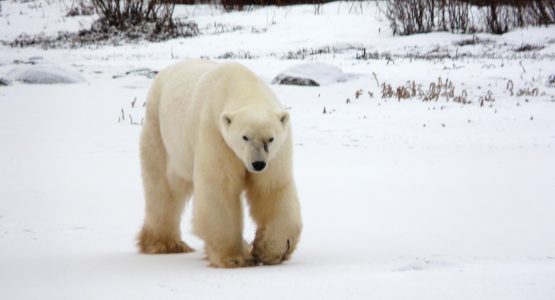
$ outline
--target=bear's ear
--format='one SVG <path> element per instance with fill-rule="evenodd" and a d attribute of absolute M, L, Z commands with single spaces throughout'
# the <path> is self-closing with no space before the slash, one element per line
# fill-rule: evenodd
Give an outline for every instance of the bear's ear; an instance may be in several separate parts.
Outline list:
<path fill-rule="evenodd" d="M 230 113 L 226 113 L 224 112 L 221 116 L 221 121 L 224 126 L 224 128 L 226 128 L 230 125 L 232 121 L 232 117 Z"/>
<path fill-rule="evenodd" d="M 281 123 L 285 126 L 287 125 L 289 121 L 289 117 L 290 117 L 288 112 L 287 111 L 283 111 L 279 113 L 278 112 L 278 116 Z"/>

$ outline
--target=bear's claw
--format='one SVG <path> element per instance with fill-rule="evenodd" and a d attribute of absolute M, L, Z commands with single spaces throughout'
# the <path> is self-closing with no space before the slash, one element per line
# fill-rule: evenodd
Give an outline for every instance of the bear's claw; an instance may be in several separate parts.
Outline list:
<path fill-rule="evenodd" d="M 220 262 L 214 263 L 216 262 L 212 262 L 209 264 L 213 267 L 220 268 L 233 268 L 250 267 L 258 265 L 258 261 L 254 258 L 249 256 L 250 257 L 238 256 L 234 256 L 224 259 L 223 258 Z"/>
<path fill-rule="evenodd" d="M 276 247 L 276 243 L 270 243 L 264 240 L 264 231 L 260 230 L 257 235 L 253 244 L 251 255 L 259 262 L 266 265 L 273 265 L 282 263 L 284 261 L 289 259 L 291 252 L 291 244 L 290 239 L 287 239 L 285 245 L 284 250 L 280 251 L 277 249 L 282 247 Z"/>
<path fill-rule="evenodd" d="M 139 234 L 137 244 L 141 253 L 152 254 L 181 253 L 188 253 L 194 251 L 192 248 L 183 241 L 179 239 L 161 239 L 152 234 L 151 231 L 143 229 Z"/>
<path fill-rule="evenodd" d="M 156 242 L 151 242 L 147 244 L 139 243 L 139 245 L 141 252 L 149 254 L 158 254 L 179 253 L 188 253 L 194 251 L 191 247 L 188 246 L 185 242 L 181 241 L 166 241 L 162 242 L 158 241 Z"/>

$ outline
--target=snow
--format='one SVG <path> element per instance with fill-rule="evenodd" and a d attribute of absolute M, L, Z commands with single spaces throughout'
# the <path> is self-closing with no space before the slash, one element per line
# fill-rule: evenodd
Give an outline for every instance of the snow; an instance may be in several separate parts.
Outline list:
<path fill-rule="evenodd" d="M 0 79 L 25 62 L 77 72 L 87 81 L 65 85 L 25 84 L 18 82 L 0 88 L 0 297 L 4 299 L 120 299 L 124 298 L 313 299 L 551 299 L 555 298 L 555 209 L 553 175 L 555 168 L 555 87 L 547 85 L 555 64 L 554 27 L 520 29 L 501 36 L 478 34 L 477 38 L 489 42 L 459 47 L 455 43 L 473 36 L 439 33 L 393 38 L 375 3 L 363 3 L 363 8 L 349 12 L 349 3 L 324 4 L 319 15 L 310 4 L 283 8 L 270 7 L 226 14 L 210 6 L 179 7 L 177 13 L 195 19 L 204 34 L 198 37 L 164 42 L 69 49 L 12 48 L 0 46 Z M 209 268 L 203 259 L 202 242 L 191 234 L 189 205 L 182 220 L 183 239 L 198 251 L 190 254 L 152 256 L 138 254 L 133 243 L 143 218 L 143 201 L 138 150 L 141 118 L 152 72 L 185 58 L 212 57 L 249 50 L 256 59 L 238 59 L 269 83 L 280 70 L 310 62 L 324 63 L 359 76 L 348 81 L 315 87 L 271 85 L 291 114 L 295 146 L 295 172 L 305 226 L 299 247 L 289 262 L 279 266 L 226 270 Z M 1 2 L 0 39 L 9 40 L 23 32 L 55 34 L 57 30 L 79 30 L 78 21 L 63 17 L 64 1 Z M 437 102 L 414 99 L 381 98 L 381 83 L 389 83 L 395 88 L 413 80 L 425 89 L 439 78 L 452 80 L 457 96 L 465 90 L 472 104 L 464 105 L 440 98 Z M 361 48 L 390 54 L 390 59 L 355 60 Z M 422 59 L 409 55 L 431 53 L 468 54 L 455 59 Z M 520 53 L 512 51 L 523 44 L 543 44 L 542 50 Z M 479 99 L 490 91 L 496 101 L 480 106 Z M 241 30 L 216 32 L 216 22 L 229 29 L 240 24 Z M 255 226 L 247 220 L 245 237 L 252 239 Z M 288 59 L 287 54 L 304 50 L 298 58 Z M 309 53 L 327 47 L 337 51 Z M 511 79 L 513 92 L 506 86 Z M 537 87 L 537 95 L 528 93 Z"/>
<path fill-rule="evenodd" d="M 13 40 L 22 33 L 33 35 L 44 33 L 48 35 L 53 35 L 60 31 L 76 31 L 90 27 L 94 18 L 93 16 L 88 16 L 66 17 L 68 10 L 72 7 L 73 1 L 67 0 L 33 0 L 29 1 L 2 1 L 2 9 L 0 12 L 1 17 L 0 26 L 0 40 Z"/>

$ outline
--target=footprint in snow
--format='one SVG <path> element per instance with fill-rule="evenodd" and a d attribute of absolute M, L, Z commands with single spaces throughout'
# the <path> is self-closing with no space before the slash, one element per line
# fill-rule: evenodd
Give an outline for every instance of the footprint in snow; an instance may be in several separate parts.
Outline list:
<path fill-rule="evenodd" d="M 420 271 L 430 269 L 434 269 L 438 268 L 451 266 L 452 264 L 445 262 L 426 259 L 417 259 L 416 261 L 406 264 L 398 268 L 397 268 L 393 270 L 398 272 L 413 271 Z"/>

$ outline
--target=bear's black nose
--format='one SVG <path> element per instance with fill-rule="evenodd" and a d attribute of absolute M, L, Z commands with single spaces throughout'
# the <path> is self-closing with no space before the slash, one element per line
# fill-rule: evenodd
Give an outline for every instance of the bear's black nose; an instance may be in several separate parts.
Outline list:
<path fill-rule="evenodd" d="M 252 165 L 254 169 L 254 170 L 259 171 L 263 170 L 265 168 L 266 164 L 264 161 L 256 161 L 252 163 Z"/>

